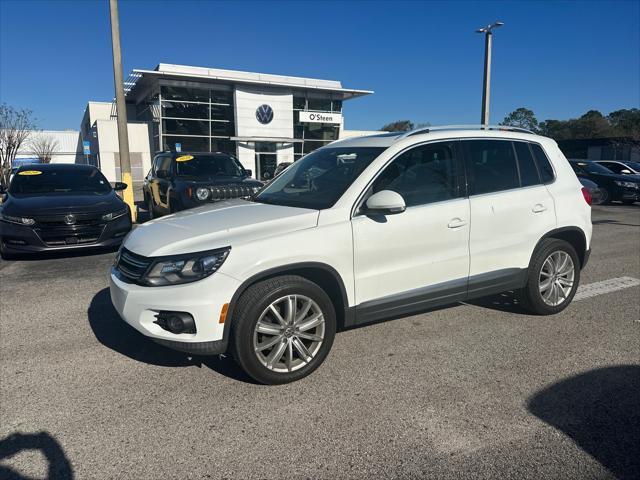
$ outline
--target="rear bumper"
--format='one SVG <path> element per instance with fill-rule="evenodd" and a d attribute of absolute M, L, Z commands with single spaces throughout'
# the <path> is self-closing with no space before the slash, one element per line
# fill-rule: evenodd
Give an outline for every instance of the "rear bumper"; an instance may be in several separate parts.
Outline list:
<path fill-rule="evenodd" d="M 36 227 L 21 225 L 0 221 L 0 239 L 3 251 L 7 253 L 20 254 L 60 251 L 83 250 L 95 248 L 108 248 L 118 246 L 132 227 L 130 217 L 126 215 L 100 226 L 101 230 L 96 240 L 86 242 L 82 240 L 82 228 L 75 229 L 71 227 L 64 230 L 46 230 Z M 53 231 L 56 236 L 67 239 L 61 244 L 47 244 L 42 237 L 46 235 L 51 235 Z"/>

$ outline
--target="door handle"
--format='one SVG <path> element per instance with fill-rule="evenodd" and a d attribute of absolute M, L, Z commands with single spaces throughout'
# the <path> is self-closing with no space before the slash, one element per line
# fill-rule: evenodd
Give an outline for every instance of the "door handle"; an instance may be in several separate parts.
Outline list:
<path fill-rule="evenodd" d="M 464 220 L 456 217 L 449 222 L 447 226 L 452 229 L 459 228 L 466 225 L 468 223 Z"/>
<path fill-rule="evenodd" d="M 543 212 L 547 210 L 547 207 L 542 204 L 537 204 L 532 207 L 532 212 L 535 213 L 539 213 Z"/>

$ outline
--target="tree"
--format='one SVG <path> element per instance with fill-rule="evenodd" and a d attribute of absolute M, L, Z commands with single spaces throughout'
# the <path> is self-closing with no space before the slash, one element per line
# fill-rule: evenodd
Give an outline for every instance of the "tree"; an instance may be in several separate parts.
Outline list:
<path fill-rule="evenodd" d="M 409 131 L 414 129 L 414 123 L 409 120 L 399 120 L 401 121 L 396 121 L 383 126 L 381 130 L 391 132 L 404 132 Z"/>
<path fill-rule="evenodd" d="M 18 151 L 35 127 L 32 111 L 24 109 L 18 110 L 6 104 L 0 105 L 0 185 L 6 188 L 8 186 L 11 172 L 12 163 L 15 158 Z"/>
<path fill-rule="evenodd" d="M 616 136 L 627 137 L 635 141 L 640 141 L 640 109 L 636 108 L 630 109 L 623 109 L 612 112 L 607 116 L 608 123 L 616 130 Z"/>
<path fill-rule="evenodd" d="M 526 129 L 536 133 L 539 131 L 539 125 L 537 120 L 533 111 L 524 107 L 520 107 L 506 116 L 500 124 L 500 125 L 517 127 Z"/>
<path fill-rule="evenodd" d="M 52 156 L 58 149 L 58 141 L 50 135 L 39 134 L 29 142 L 32 153 L 38 157 L 41 163 L 49 164 L 50 163 Z"/>

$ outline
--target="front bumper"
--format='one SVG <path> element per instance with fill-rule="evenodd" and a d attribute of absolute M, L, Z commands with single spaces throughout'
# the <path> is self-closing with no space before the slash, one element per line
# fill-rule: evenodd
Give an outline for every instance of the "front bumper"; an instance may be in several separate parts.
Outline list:
<path fill-rule="evenodd" d="M 0 242 L 2 242 L 2 249 L 7 253 L 35 253 L 55 251 L 65 251 L 83 249 L 117 247 L 132 228 L 130 216 L 126 215 L 104 224 L 90 227 L 75 226 L 51 228 L 42 227 L 37 225 L 33 226 L 20 225 L 0 220 Z"/>
<path fill-rule="evenodd" d="M 142 286 L 131 282 L 120 275 L 116 269 L 112 268 L 110 276 L 110 292 L 113 305 L 124 321 L 146 336 L 163 345 L 176 350 L 199 355 L 208 355 L 224 353 L 227 349 L 227 340 L 224 334 L 225 324 L 219 322 L 222 307 L 230 301 L 240 282 L 218 271 L 207 278 L 191 283 L 179 285 L 155 287 Z M 156 314 L 161 311 L 174 311 L 187 312 L 193 316 L 196 327 L 196 333 L 188 333 L 174 334 L 160 327 L 156 322 Z"/>

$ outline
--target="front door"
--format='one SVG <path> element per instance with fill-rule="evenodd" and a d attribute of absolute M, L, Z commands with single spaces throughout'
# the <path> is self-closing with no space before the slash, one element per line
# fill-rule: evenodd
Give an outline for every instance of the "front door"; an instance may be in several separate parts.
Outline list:
<path fill-rule="evenodd" d="M 276 143 L 270 142 L 256 142 L 255 145 L 256 179 L 263 181 L 269 181 L 273 179 L 277 165 L 277 154 Z"/>
<path fill-rule="evenodd" d="M 414 311 L 436 303 L 447 303 L 463 299 L 466 293 L 469 265 L 469 235 L 470 229 L 469 200 L 465 196 L 462 165 L 456 142 L 439 142 L 420 145 L 403 153 L 387 166 L 374 182 L 367 196 L 382 190 L 394 190 L 404 198 L 407 208 L 403 213 L 378 218 L 359 214 L 352 219 L 354 259 L 355 294 L 359 321 L 366 321 L 409 312 L 405 309 L 408 304 Z"/>

